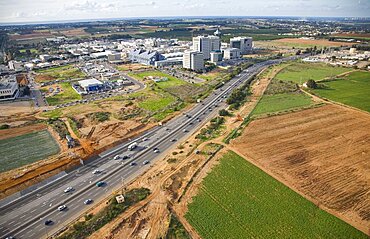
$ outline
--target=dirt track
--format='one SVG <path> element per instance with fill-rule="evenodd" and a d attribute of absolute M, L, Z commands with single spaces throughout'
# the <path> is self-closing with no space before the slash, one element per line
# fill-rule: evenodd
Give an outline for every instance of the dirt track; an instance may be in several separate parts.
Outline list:
<path fill-rule="evenodd" d="M 232 142 L 232 146 L 266 171 L 270 172 L 287 185 L 298 190 L 318 205 L 328 209 L 332 213 L 337 215 L 361 230 L 367 233 L 370 227 L 370 167 L 369 163 L 370 155 L 370 114 L 360 112 L 334 105 L 328 105 L 323 107 L 257 120 L 250 123 L 241 136 Z"/>

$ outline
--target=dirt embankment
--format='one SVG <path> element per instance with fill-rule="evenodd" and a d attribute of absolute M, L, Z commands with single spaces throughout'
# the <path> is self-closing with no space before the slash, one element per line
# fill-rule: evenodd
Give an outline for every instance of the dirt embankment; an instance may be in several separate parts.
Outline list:
<path fill-rule="evenodd" d="M 368 114 L 334 105 L 328 105 L 319 108 L 311 109 L 289 114 L 261 119 L 251 122 L 240 137 L 232 142 L 232 147 L 244 155 L 247 159 L 252 161 L 290 187 L 298 191 L 316 204 L 341 218 L 366 233 L 370 227 L 370 169 L 369 165 L 370 153 L 370 115 Z"/>

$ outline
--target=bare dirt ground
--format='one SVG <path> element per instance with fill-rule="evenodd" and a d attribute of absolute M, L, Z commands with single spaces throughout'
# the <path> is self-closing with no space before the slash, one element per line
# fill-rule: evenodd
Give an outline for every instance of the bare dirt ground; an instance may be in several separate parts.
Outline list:
<path fill-rule="evenodd" d="M 241 136 L 232 142 L 232 147 L 263 169 L 273 175 L 285 184 L 301 193 L 311 201 L 366 233 L 370 227 L 370 167 L 369 163 L 370 153 L 370 115 L 365 113 L 335 105 L 327 105 L 322 107 L 256 120 L 250 123 Z"/>
<path fill-rule="evenodd" d="M 25 114 L 34 112 L 34 109 L 31 102 L 29 101 L 19 101 L 17 102 L 1 103 L 0 106 L 0 120 L 7 117 L 17 114 Z"/>
<path fill-rule="evenodd" d="M 42 130 L 47 128 L 48 127 L 44 124 L 36 124 L 25 127 L 5 129 L 0 131 L 1 132 L 0 136 L 0 140 L 8 138 L 10 138 L 26 134 Z"/>

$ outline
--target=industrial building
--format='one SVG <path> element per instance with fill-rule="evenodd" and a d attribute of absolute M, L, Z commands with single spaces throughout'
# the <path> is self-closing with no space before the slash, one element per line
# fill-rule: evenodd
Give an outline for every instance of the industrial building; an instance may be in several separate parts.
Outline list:
<path fill-rule="evenodd" d="M 138 50 L 133 50 L 128 54 L 129 58 L 132 62 L 135 62 L 147 65 L 155 65 L 155 62 L 165 60 L 165 58 L 163 55 L 156 51 L 148 51 L 140 49 L 136 49 Z"/>
<path fill-rule="evenodd" d="M 190 69 L 195 71 L 199 71 L 204 69 L 204 58 L 203 53 L 196 51 L 185 51 L 183 57 L 183 68 Z"/>
<path fill-rule="evenodd" d="M 5 77 L 0 79 L 0 101 L 11 100 L 13 100 L 17 98 L 19 94 L 19 86 L 14 75 L 11 75 L 13 76 Z"/>
<path fill-rule="evenodd" d="M 230 48 L 237 48 L 239 49 L 241 54 L 246 54 L 251 52 L 253 47 L 253 41 L 252 37 L 235 37 L 230 39 Z"/>
<path fill-rule="evenodd" d="M 154 65 L 156 67 L 164 67 L 168 66 L 179 65 L 183 64 L 183 57 L 173 57 L 175 58 L 171 58 L 164 60 L 160 61 L 156 61 Z"/>
<path fill-rule="evenodd" d="M 107 57 L 108 57 L 108 61 L 111 63 L 115 63 L 122 62 L 122 60 L 121 53 L 111 53 L 113 54 L 108 54 Z"/>
<path fill-rule="evenodd" d="M 241 53 L 240 49 L 236 48 L 227 48 L 223 50 L 224 54 L 224 59 L 228 60 L 233 59 L 240 58 L 241 54 Z"/>
<path fill-rule="evenodd" d="M 210 54 L 213 50 L 214 51 L 220 50 L 221 42 L 220 43 L 220 38 L 217 36 L 196 36 L 198 37 L 193 37 L 193 50 L 196 51 L 203 53 L 203 56 L 205 60 L 210 59 Z"/>
<path fill-rule="evenodd" d="M 93 79 L 89 79 L 78 81 L 78 83 L 86 92 L 95 91 L 99 90 L 103 88 L 103 83 L 100 81 L 96 79 L 92 78 Z"/>

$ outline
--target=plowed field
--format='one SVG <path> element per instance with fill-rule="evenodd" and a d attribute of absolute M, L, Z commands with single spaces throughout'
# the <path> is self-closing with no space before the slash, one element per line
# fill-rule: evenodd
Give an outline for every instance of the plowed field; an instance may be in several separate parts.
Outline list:
<path fill-rule="evenodd" d="M 279 116 L 270 117 L 251 122 L 240 137 L 232 142 L 232 146 L 252 161 L 287 185 L 304 195 L 316 204 L 328 210 L 366 233 L 370 227 L 370 115 L 334 105 L 328 105 L 322 107 Z"/>

